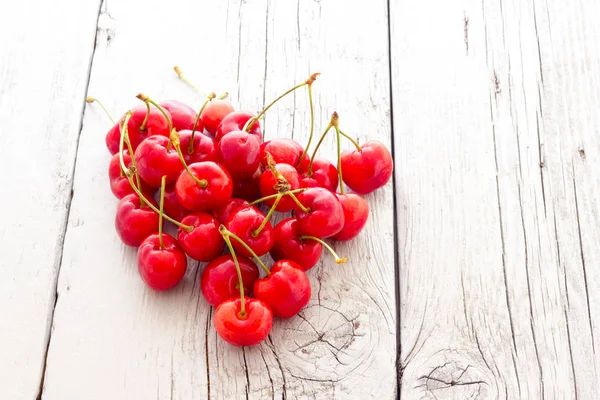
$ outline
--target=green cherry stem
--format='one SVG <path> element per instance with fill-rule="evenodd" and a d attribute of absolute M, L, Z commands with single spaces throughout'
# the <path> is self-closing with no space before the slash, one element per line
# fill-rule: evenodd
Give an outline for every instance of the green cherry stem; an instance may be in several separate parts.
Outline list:
<path fill-rule="evenodd" d="M 86 102 L 89 104 L 96 102 L 100 106 L 111 121 L 114 125 L 115 123 L 115 121 L 111 115 L 102 103 L 97 99 L 93 97 L 89 96 L 86 98 Z"/>
<path fill-rule="evenodd" d="M 168 122 L 169 126 L 169 131 L 172 131 L 173 129 L 172 121 L 170 116 L 169 116 L 164 108 L 158 104 L 153 100 L 147 96 L 141 93 L 139 93 L 136 97 L 142 101 L 145 102 L 148 107 L 148 112 L 145 120 L 144 123 L 146 122 L 149 111 L 150 104 L 151 104 L 159 110 L 164 116 Z"/>
<path fill-rule="evenodd" d="M 216 97 L 217 99 L 222 100 L 228 97 L 229 95 L 229 93 L 227 92 L 224 93 Z"/>
<path fill-rule="evenodd" d="M 147 111 L 143 121 L 140 127 L 140 131 L 144 132 L 145 130 L 146 132 L 146 125 L 149 117 L 150 109 L 150 104 L 146 102 Z"/>
<path fill-rule="evenodd" d="M 281 193 L 277 193 L 275 194 L 266 196 L 254 201 L 248 204 L 251 205 L 249 206 L 255 205 L 264 201 L 277 198 L 280 194 Z M 289 191 L 284 192 L 283 195 L 289 195 L 290 193 L 294 194 L 296 193 L 300 193 L 305 191 L 309 188 L 298 188 L 300 189 L 296 189 Z"/>
<path fill-rule="evenodd" d="M 182 71 L 180 67 L 176 65 L 173 69 L 181 80 L 197 92 L 203 97 L 207 96 L 202 92 L 190 81 L 184 76 Z"/>
<path fill-rule="evenodd" d="M 302 240 L 312 240 L 316 241 L 326 248 L 334 257 L 337 264 L 342 264 L 348 261 L 348 258 L 340 258 L 330 245 L 318 238 L 313 236 L 300 236 L 301 241 Z"/>
<path fill-rule="evenodd" d="M 132 179 L 127 175 L 127 171 L 134 174 L 136 179 L 137 188 L 141 188 L 141 184 L 139 176 L 137 172 L 137 166 L 135 160 L 134 154 L 132 148 L 128 135 L 128 123 L 133 114 L 129 111 L 128 111 L 120 128 L 119 156 L 121 171 L 123 173 L 127 176 L 131 186 L 135 191 L 136 186 Z M 127 168 L 124 162 L 124 143 L 126 143 L 129 151 L 132 163 L 132 168 L 133 172 Z M 141 202 L 140 206 L 145 207 L 147 202 L 141 198 Z"/>
<path fill-rule="evenodd" d="M 231 238 L 232 238 L 242 245 L 255 259 L 268 276 L 270 275 L 270 271 L 258 256 L 243 240 L 233 233 L 228 230 L 224 225 L 220 225 L 219 231 L 223 237 L 226 242 Z M 234 253 L 233 249 L 230 246 L 230 252 Z"/>
<path fill-rule="evenodd" d="M 128 135 L 128 127 L 127 130 L 127 135 L 125 135 L 125 142 L 127 146 L 130 156 L 136 180 L 137 186 L 137 188 L 141 189 L 141 182 L 137 169 L 137 164 L 134 156 L 134 152 Z M 146 206 L 144 202 L 142 202 L 142 206 Z M 122 169 L 121 172 L 125 172 Z"/>
<path fill-rule="evenodd" d="M 310 159 L 310 161 L 307 174 L 309 177 L 312 175 L 312 167 L 317 151 L 321 145 L 326 136 L 329 131 L 333 126 L 331 122 L 330 123 L 325 130 L 321 136 L 316 146 Z"/>
<path fill-rule="evenodd" d="M 274 202 L 269 211 L 258 228 L 252 232 L 252 237 L 257 237 L 269 221 L 272 215 L 280 201 L 283 196 L 283 193 L 278 193 Z"/>
<path fill-rule="evenodd" d="M 238 283 L 241 301 L 241 310 L 238 315 L 241 319 L 245 319 L 247 315 L 245 309 L 245 297 L 244 293 L 243 280 L 237 257 L 230 240 L 229 235 L 222 233 L 223 238 L 228 247 L 234 261 L 234 263 L 238 277 L 239 285 Z"/>
<path fill-rule="evenodd" d="M 360 146 L 356 140 L 350 136 L 341 131 L 339 131 L 339 133 L 351 142 L 356 147 L 357 151 L 361 152 L 362 150 Z"/>
<path fill-rule="evenodd" d="M 338 127 L 339 122 L 339 118 L 338 114 L 334 112 L 334 118 L 332 118 L 333 126 L 336 131 L 337 153 L 337 165 L 339 180 L 340 194 L 345 195 L 342 173 L 341 162 L 341 142 L 339 126 Z"/>
<path fill-rule="evenodd" d="M 193 154 L 194 146 L 194 138 L 198 122 L 199 122 L 202 113 L 205 108 L 209 102 L 213 100 L 216 96 L 217 95 L 213 92 L 208 95 L 205 101 L 201 107 L 198 113 L 192 129 L 191 139 L 188 148 L 188 152 L 189 154 Z"/>
<path fill-rule="evenodd" d="M 180 141 L 179 136 L 175 129 L 172 129 L 170 137 L 170 141 L 174 146 L 179 157 L 180 161 L 184 167 L 185 170 L 192 179 L 202 188 L 206 188 L 208 185 L 208 181 L 205 179 L 199 179 L 192 173 L 187 164 L 183 156 L 180 145 Z"/>
<path fill-rule="evenodd" d="M 164 196 L 166 181 L 166 175 L 163 175 L 161 181 L 160 199 L 159 208 L 160 213 L 159 214 L 159 233 L 158 231 L 160 246 L 161 249 L 165 249 L 164 243 L 163 240 L 163 218 L 164 200 Z"/>
<path fill-rule="evenodd" d="M 288 192 L 288 194 L 294 201 L 302 211 L 308 214 L 311 210 L 303 205 L 295 195 L 294 193 L 290 192 Z"/>
<path fill-rule="evenodd" d="M 309 99 L 310 111 L 311 122 L 309 138 L 306 146 L 301 156 L 298 161 L 298 166 L 304 158 L 308 152 L 311 143 L 313 138 L 314 130 L 314 107 L 312 93 L 312 81 L 307 87 L 308 95 Z"/>

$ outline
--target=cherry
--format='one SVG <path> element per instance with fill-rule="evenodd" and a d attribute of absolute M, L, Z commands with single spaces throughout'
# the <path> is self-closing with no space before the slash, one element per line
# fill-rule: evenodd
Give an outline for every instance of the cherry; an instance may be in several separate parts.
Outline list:
<path fill-rule="evenodd" d="M 224 117 L 219 126 L 215 135 L 215 139 L 218 143 L 225 135 L 235 131 L 241 131 L 249 120 L 255 116 L 253 114 L 245 111 L 234 111 Z M 259 143 L 262 143 L 262 133 L 259 121 L 253 124 L 251 128 L 247 133 L 256 137 Z"/>
<path fill-rule="evenodd" d="M 294 214 L 298 221 L 298 232 L 303 235 L 314 236 L 321 239 L 329 237 L 334 235 L 341 231 L 344 225 L 344 214 L 342 206 L 336 196 L 327 189 L 319 188 L 310 188 L 296 196 L 303 207 L 301 207 L 298 203 L 294 209 Z"/>
<path fill-rule="evenodd" d="M 209 304 L 215 307 L 227 299 L 239 296 L 239 282 L 235 263 L 232 255 L 227 254 L 219 256 L 207 264 L 202 273 L 200 283 L 202 293 Z M 251 293 L 254 283 L 259 277 L 259 272 L 257 266 L 248 258 L 241 256 L 236 256 L 240 269 L 245 292 Z"/>
<path fill-rule="evenodd" d="M 150 136 L 141 142 L 135 151 L 135 157 L 137 164 L 137 171 L 139 175 L 148 185 L 156 187 L 160 186 L 162 176 L 166 176 L 166 183 L 168 184 L 175 181 L 184 168 L 180 160 L 177 152 L 168 138 L 164 136 Z"/>
<path fill-rule="evenodd" d="M 218 142 L 217 151 L 219 161 L 228 171 L 234 177 L 239 177 L 252 176 L 259 166 L 260 145 L 256 137 L 243 131 L 235 131 L 227 134 Z"/>
<path fill-rule="evenodd" d="M 115 225 L 117 232 L 123 243 L 129 246 L 135 247 L 139 246 L 148 236 L 158 232 L 159 226 L 159 215 L 149 207 L 141 207 L 141 202 L 138 194 L 129 194 L 121 199 L 117 207 L 115 221 Z"/>
<path fill-rule="evenodd" d="M 135 193 L 126 175 L 122 172 L 119 154 L 112 155 L 108 170 L 110 186 L 112 193 L 119 199 L 120 199 L 129 194 Z M 143 193 L 152 194 L 155 190 L 143 181 L 140 181 L 140 186 Z M 129 169 L 133 164 L 129 154 L 126 150 L 123 156 L 125 163 Z"/>
<path fill-rule="evenodd" d="M 152 234 L 145 239 L 141 244 L 138 251 L 138 270 L 144 282 L 152 289 L 161 291 L 170 289 L 177 285 L 183 278 L 185 274 L 187 266 L 187 260 L 183 251 L 177 246 L 177 242 L 173 237 L 167 234 Z"/>
<path fill-rule="evenodd" d="M 210 214 L 203 212 L 194 212 L 184 217 L 181 222 L 184 225 L 194 227 L 191 231 L 182 227 L 179 228 L 177 238 L 180 246 L 188 256 L 198 261 L 205 262 L 213 259 L 222 253 L 225 243 L 219 231 L 219 222 Z"/>
<path fill-rule="evenodd" d="M 304 152 L 302 145 L 292 139 L 282 138 L 278 138 L 265 142 L 261 146 L 261 158 L 260 156 L 261 163 L 264 167 L 268 167 L 268 160 L 265 153 L 268 153 L 272 156 L 275 163 L 285 163 L 297 168 L 306 170 L 310 161 L 309 157 Z"/>
<path fill-rule="evenodd" d="M 346 194 L 336 194 L 339 201 L 342 206 L 344 214 L 344 225 L 341 231 L 331 237 L 333 240 L 346 241 L 352 239 L 357 236 L 366 224 L 369 213 L 368 202 L 363 198 L 353 193 L 348 193 Z"/>
<path fill-rule="evenodd" d="M 206 106 L 201 114 L 201 120 L 204 126 L 205 130 L 214 136 L 216 134 L 218 127 L 224 118 L 229 114 L 235 110 L 228 101 L 216 99 L 206 105 Z"/>
<path fill-rule="evenodd" d="M 300 187 L 321 187 L 329 190 L 335 192 L 339 184 L 338 171 L 333 164 L 324 158 L 316 156 L 313 160 L 312 166 L 310 172 L 308 166 L 307 168 L 299 167 L 298 170 L 300 174 Z"/>
<path fill-rule="evenodd" d="M 312 240 L 301 240 L 297 231 L 297 221 L 294 217 L 283 220 L 276 225 L 274 229 L 274 244 L 270 251 L 271 258 L 276 261 L 287 259 L 295 262 L 302 267 L 305 271 L 314 267 L 320 258 L 322 253 L 322 246 L 319 242 Z"/>
<path fill-rule="evenodd" d="M 259 198 L 260 196 L 260 178 L 262 173 L 259 167 L 251 177 L 242 177 L 234 178 L 233 185 L 233 196 L 244 199 L 251 202 Z"/>
<path fill-rule="evenodd" d="M 176 191 L 179 202 L 185 208 L 189 210 L 196 211 L 211 210 L 221 205 L 231 198 L 233 190 L 232 179 L 228 172 L 215 162 L 207 161 L 190 164 L 188 169 L 193 175 L 202 184 L 200 184 L 185 171 L 181 173 L 176 182 Z"/>
<path fill-rule="evenodd" d="M 212 161 L 216 162 L 218 160 L 215 140 L 201 133 L 197 132 L 193 135 L 193 146 L 191 146 L 192 140 L 192 130 L 184 130 L 179 132 L 180 144 L 183 156 L 187 164 L 204 161 Z"/>
<path fill-rule="evenodd" d="M 145 105 L 139 105 L 131 110 L 131 116 L 127 125 L 129 138 L 132 147 L 134 151 L 141 142 L 147 137 L 154 135 L 160 135 L 168 137 L 170 133 L 169 122 L 162 112 L 155 108 L 150 108 Z M 106 144 L 111 154 L 119 153 L 120 128 L 119 124 L 124 120 L 124 116 L 108 133 L 106 137 Z"/>
<path fill-rule="evenodd" d="M 368 194 L 385 185 L 390 179 L 392 175 L 393 165 L 393 161 L 389 151 L 381 142 L 373 140 L 365 143 L 360 147 L 355 143 L 356 149 L 342 152 L 341 157 L 341 166 L 343 175 L 343 179 L 347 186 L 356 192 L 362 194 Z"/>
<path fill-rule="evenodd" d="M 264 302 L 258 299 L 252 298 L 246 298 L 245 303 L 246 309 L 242 313 L 242 300 L 239 298 L 235 299 L 229 299 L 223 302 L 217 307 L 213 317 L 214 326 L 219 336 L 229 343 L 236 346 L 250 346 L 258 344 L 266 338 L 271 331 L 273 320 L 273 315 L 268 305 Z"/>
<path fill-rule="evenodd" d="M 197 115 L 195 110 L 188 105 L 178 100 L 168 100 L 160 103 L 160 105 L 170 113 L 173 128 L 178 131 L 192 129 L 195 123 Z M 199 125 L 196 126 L 196 130 L 201 132 L 203 131 L 203 127 L 199 121 Z"/>
<path fill-rule="evenodd" d="M 259 256 L 266 254 L 271 248 L 274 242 L 273 231 L 271 224 L 259 210 L 255 206 L 251 206 L 234 210 L 225 224 L 227 229 L 241 239 L 253 251 Z M 234 240 L 233 246 L 236 251 L 247 257 L 252 256 L 251 252 L 246 249 L 240 242 Z"/>
<path fill-rule="evenodd" d="M 177 221 L 181 221 L 188 213 L 181 205 L 178 200 L 175 188 L 175 184 L 171 184 L 165 188 L 164 197 L 164 210 L 167 215 L 171 217 Z"/>
<path fill-rule="evenodd" d="M 260 193 L 261 197 L 269 196 L 279 192 L 281 184 L 281 179 L 275 176 L 271 169 L 267 169 L 262 174 L 260 180 Z M 294 190 L 300 187 L 297 170 L 289 164 L 276 164 L 273 168 L 282 176 L 289 185 L 288 190 Z M 294 200 L 289 196 L 283 196 L 280 200 L 275 210 L 281 212 L 285 212 L 290 211 L 294 208 L 295 204 Z M 274 204 L 275 200 L 276 199 L 272 198 L 264 201 L 270 207 Z"/>
<path fill-rule="evenodd" d="M 303 308 L 308 304 L 311 294 L 311 288 L 309 280 L 306 274 L 300 265 L 290 260 L 280 260 L 275 262 L 269 275 L 264 278 L 257 280 L 254 285 L 254 293 L 255 297 L 265 302 L 271 309 L 274 316 L 285 318 L 290 318 L 296 315 Z"/>
<path fill-rule="evenodd" d="M 249 202 L 243 199 L 236 198 L 234 197 L 214 210 L 213 212 L 217 220 L 223 225 L 228 219 L 231 213 L 236 210 L 240 208 L 248 206 Z"/>

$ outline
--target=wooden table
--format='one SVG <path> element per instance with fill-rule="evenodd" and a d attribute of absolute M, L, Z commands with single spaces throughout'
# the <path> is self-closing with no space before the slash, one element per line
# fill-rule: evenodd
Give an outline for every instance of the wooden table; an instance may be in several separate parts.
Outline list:
<path fill-rule="evenodd" d="M 5 5 L 0 15 L 0 181 L 4 190 L 0 231 L 0 399 L 296 399 L 596 399 L 600 389 L 600 117 L 600 2 L 593 0 L 452 1 L 434 0 L 309 1 L 267 0 L 192 1 L 188 0 L 56 1 L 24 0 Z M 205 91 L 228 92 L 235 106 L 255 112 L 286 89 L 317 71 L 322 73 L 314 87 L 318 132 L 335 109 L 343 129 L 363 142 L 372 137 L 389 145 L 395 156 L 395 180 L 368 198 L 372 212 L 366 230 L 354 241 L 334 245 L 351 262 L 337 266 L 327 256 L 310 273 L 314 296 L 300 316 L 276 323 L 268 341 L 254 348 L 233 348 L 219 339 L 212 327 L 212 311 L 198 291 L 198 265 L 193 264 L 184 283 L 169 293 L 150 292 L 138 277 L 135 250 L 121 245 L 112 225 L 117 201 L 109 191 L 106 171 L 109 160 L 103 138 L 111 125 L 98 107 L 84 105 L 86 94 L 100 98 L 116 116 L 139 103 L 134 96 L 140 91 L 159 99 L 177 98 L 198 106 L 203 99 L 177 79 L 171 68 L 177 64 Z M 264 122 L 266 137 L 292 137 L 304 143 L 310 127 L 306 91 L 299 91 L 269 111 Z M 326 139 L 323 155 L 335 157 L 334 137 Z"/>

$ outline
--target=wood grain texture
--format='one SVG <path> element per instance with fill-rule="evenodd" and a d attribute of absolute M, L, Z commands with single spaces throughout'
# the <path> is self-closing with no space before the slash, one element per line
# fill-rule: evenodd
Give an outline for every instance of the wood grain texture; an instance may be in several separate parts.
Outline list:
<path fill-rule="evenodd" d="M 56 281 L 61 258 L 65 227 L 70 205 L 74 163 L 81 122 L 99 3 L 95 1 L 58 0 L 53 2 L 23 1 L 3 5 L 0 15 L 0 130 L 2 141 L 0 148 L 0 186 L 4 189 L 0 230 L 0 322 L 0 397 L 7 399 L 34 399 L 39 393 L 56 293 Z M 68 9 L 78 18 L 73 18 L 63 9 Z"/>
<path fill-rule="evenodd" d="M 74 194 L 66 237 L 43 394 L 44 399 L 76 399 L 84 392 L 86 399 L 295 398 L 394 398 L 396 394 L 396 315 L 394 302 L 393 192 L 391 183 L 376 194 L 367 197 L 373 212 L 365 232 L 351 243 L 335 245 L 337 250 L 352 260 L 338 267 L 329 256 L 309 273 L 313 287 L 312 301 L 299 317 L 277 322 L 267 342 L 255 348 L 237 349 L 223 343 L 213 329 L 210 309 L 199 293 L 198 278 L 202 266 L 192 265 L 184 283 L 169 293 L 156 294 L 145 288 L 137 273 L 134 250 L 121 245 L 112 225 L 116 203 L 109 190 L 106 172 L 109 159 L 103 140 L 109 124 L 97 107 L 86 108 L 75 175 Z M 302 3 L 270 0 L 207 2 L 177 0 L 170 2 L 132 0 L 104 3 L 100 19 L 89 93 L 103 100 L 107 108 L 121 112 L 137 104 L 134 96 L 141 91 L 157 99 L 179 98 L 198 105 L 202 100 L 175 78 L 171 68 L 177 63 L 206 91 L 229 91 L 235 104 L 255 112 L 281 92 L 317 71 L 323 74 L 314 86 L 318 135 L 334 110 L 339 111 L 343 128 L 363 141 L 373 137 L 390 144 L 389 94 L 386 1 L 378 0 L 366 9 L 361 4 L 332 1 Z M 305 90 L 284 100 L 266 116 L 265 137 L 292 137 L 304 142 L 309 132 L 309 113 Z M 321 153 L 334 157 L 334 138 L 328 138 Z M 372 27 L 368 37 L 356 27 L 366 25 Z"/>
<path fill-rule="evenodd" d="M 567 3 L 555 0 L 518 2 L 497 0 L 450 2 L 432 1 L 410 2 L 391 1 L 391 45 L 398 226 L 400 252 L 401 318 L 401 398 L 452 399 L 524 398 L 529 399 L 592 399 L 599 393 L 598 360 L 599 289 L 600 185 L 600 119 L 598 115 L 600 86 L 600 5 L 592 0 Z"/>

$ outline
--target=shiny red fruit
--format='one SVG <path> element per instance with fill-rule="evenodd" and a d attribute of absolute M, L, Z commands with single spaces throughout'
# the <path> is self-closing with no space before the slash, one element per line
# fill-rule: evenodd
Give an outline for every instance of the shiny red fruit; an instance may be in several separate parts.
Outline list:
<path fill-rule="evenodd" d="M 297 221 L 294 217 L 283 220 L 276 225 L 274 229 L 274 235 L 275 241 L 270 253 L 271 257 L 276 261 L 287 259 L 295 262 L 306 271 L 314 267 L 321 257 L 322 251 L 322 246 L 319 242 L 310 239 L 302 240 L 297 231 Z"/>
<path fill-rule="evenodd" d="M 118 204 L 115 219 L 115 227 L 123 243 L 129 246 L 135 247 L 139 246 L 148 236 L 158 232 L 159 220 L 158 214 L 148 207 L 141 207 L 140 202 L 140 198 L 135 194 L 129 194 L 121 199 Z"/>
<path fill-rule="evenodd" d="M 170 217 L 180 222 L 189 212 L 182 207 L 178 200 L 174 183 L 165 187 L 164 198 L 163 212 Z M 160 194 L 160 190 L 157 193 L 158 197 Z M 161 199 L 159 197 L 158 201 Z"/>
<path fill-rule="evenodd" d="M 184 159 L 188 165 L 194 163 L 204 161 L 212 161 L 217 162 L 218 158 L 216 148 L 216 144 L 215 140 L 200 132 L 196 131 L 194 135 L 194 144 L 192 148 L 192 152 L 190 152 L 190 142 L 192 139 L 192 130 L 184 130 L 179 132 L 180 146 Z"/>
<path fill-rule="evenodd" d="M 264 167 L 268 167 L 266 153 L 269 153 L 273 158 L 276 163 L 285 163 L 299 169 L 306 169 L 310 160 L 306 153 L 302 159 L 302 162 L 298 162 L 304 151 L 304 149 L 302 145 L 292 139 L 282 138 L 278 138 L 265 142 L 261 146 L 261 162 Z"/>
<path fill-rule="evenodd" d="M 119 199 L 120 199 L 129 194 L 135 193 L 129 182 L 127 176 L 121 172 L 120 158 L 118 153 L 111 158 L 108 169 L 110 186 L 112 193 Z M 148 185 L 143 181 L 140 182 L 142 192 L 149 195 L 151 197 L 155 190 Z M 132 168 L 132 163 L 131 158 L 127 152 L 124 151 L 123 160 L 127 168 Z M 134 182 L 136 182 L 135 177 L 134 178 Z"/>
<path fill-rule="evenodd" d="M 230 103 L 224 100 L 215 99 L 208 103 L 202 112 L 201 117 L 202 122 L 204 126 L 205 130 L 214 136 L 216 134 L 218 127 L 224 118 L 229 114 L 235 110 Z"/>
<path fill-rule="evenodd" d="M 231 132 L 243 130 L 244 127 L 248 120 L 249 120 L 255 116 L 253 114 L 245 111 L 234 111 L 227 115 L 220 124 L 215 135 L 215 140 L 218 142 L 227 134 Z M 259 143 L 262 143 L 262 133 L 260 123 L 261 122 L 257 121 L 252 124 L 248 133 L 256 137 Z"/>
<path fill-rule="evenodd" d="M 393 161 L 389 150 L 379 141 L 374 140 L 364 143 L 361 147 L 361 152 L 355 149 L 342 152 L 341 157 L 341 164 L 343 179 L 347 186 L 356 192 L 362 194 L 368 194 L 385 185 L 391 179 L 393 168 Z"/>
<path fill-rule="evenodd" d="M 132 114 L 128 123 L 128 135 L 134 152 L 138 145 L 146 138 L 153 135 L 160 135 L 168 137 L 170 134 L 168 121 L 162 113 L 155 107 L 151 107 L 145 128 L 143 131 L 140 129 L 147 113 L 147 109 L 146 105 L 140 105 L 131 110 Z M 119 121 L 108 133 L 106 137 L 106 144 L 111 154 L 118 153 L 120 140 L 120 123 L 124 120 L 124 116 Z"/>
<path fill-rule="evenodd" d="M 245 297 L 245 315 L 241 315 L 241 298 L 226 300 L 217 307 L 213 316 L 213 320 L 215 328 L 220 337 L 230 344 L 237 346 L 250 346 L 258 344 L 266 338 L 271 331 L 273 320 L 273 315 L 268 305 L 262 301 L 254 298 Z"/>
<path fill-rule="evenodd" d="M 255 232 L 266 218 L 256 207 L 252 206 L 239 209 L 233 212 L 225 224 L 226 228 L 237 236 L 243 241 L 259 256 L 266 254 L 271 248 L 274 242 L 272 223 L 268 222 L 256 236 Z M 232 244 L 236 252 L 250 258 L 253 255 L 246 249 L 235 239 L 231 239 Z"/>
<path fill-rule="evenodd" d="M 278 182 L 278 180 L 271 170 L 267 169 L 262 174 L 260 181 L 260 196 L 264 197 L 278 193 L 275 187 Z M 297 170 L 291 165 L 281 163 L 283 164 L 276 164 L 275 169 L 287 180 L 290 185 L 290 190 L 298 189 L 300 186 Z M 288 194 L 282 197 L 275 210 L 281 212 L 287 212 L 292 210 L 296 204 Z M 270 207 L 274 204 L 275 199 L 264 200 L 265 204 Z"/>
<path fill-rule="evenodd" d="M 366 224 L 369 214 L 369 210 L 367 201 L 359 195 L 352 193 L 348 193 L 343 195 L 337 193 L 336 195 L 343 209 L 344 215 L 344 225 L 341 231 L 330 238 L 332 239 L 342 241 L 350 240 L 357 236 Z"/>
<path fill-rule="evenodd" d="M 311 175 L 308 172 L 308 164 L 305 168 L 299 169 L 300 177 L 300 183 L 301 187 L 320 187 L 335 192 L 337 189 L 339 182 L 338 172 L 336 167 L 326 159 L 318 156 L 313 160 L 312 171 Z"/>
<path fill-rule="evenodd" d="M 257 280 L 254 285 L 254 296 L 263 301 L 270 307 L 274 316 L 285 318 L 290 318 L 294 316 L 307 305 L 310 300 L 311 292 L 311 286 L 308 278 L 301 266 L 294 262 L 289 260 L 279 260 L 272 266 L 270 274 L 264 278 Z"/>
<path fill-rule="evenodd" d="M 207 264 L 202 273 L 200 283 L 202 293 L 209 304 L 216 307 L 224 301 L 231 298 L 235 298 L 240 296 L 239 285 L 239 280 L 233 257 L 229 254 L 219 256 Z M 243 285 L 246 295 L 251 293 L 254 283 L 259 277 L 259 272 L 257 266 L 248 258 L 236 254 L 241 273 Z"/>
<path fill-rule="evenodd" d="M 179 245 L 188 256 L 198 261 L 205 262 L 213 259 L 222 253 L 225 243 L 222 236 L 219 231 L 220 223 L 210 214 L 203 212 L 194 212 L 184 217 L 181 222 L 183 225 L 193 226 L 193 230 L 189 232 L 181 227 L 178 230 L 177 238 Z"/>
<path fill-rule="evenodd" d="M 235 197 L 244 199 L 251 202 L 260 198 L 260 190 L 259 186 L 260 178 L 262 173 L 259 167 L 251 177 L 233 178 L 233 196 Z"/>
<path fill-rule="evenodd" d="M 294 214 L 298 221 L 298 232 L 302 235 L 314 236 L 318 238 L 323 239 L 334 235 L 341 231 L 344 225 L 344 214 L 342 206 L 334 194 L 327 189 L 319 188 L 310 188 L 297 196 L 301 204 L 310 210 L 309 213 L 305 213 L 297 205 L 294 210 Z"/>
<path fill-rule="evenodd" d="M 170 184 L 176 180 L 183 169 L 183 166 L 176 150 L 170 143 L 169 138 L 162 136 L 155 135 L 147 138 L 141 142 L 135 151 L 135 158 L 139 175 L 148 185 L 160 188 L 162 177 L 166 175 L 166 184 Z"/>
<path fill-rule="evenodd" d="M 232 177 L 241 177 L 252 176 L 259 166 L 260 145 L 256 137 L 243 131 L 235 131 L 227 134 L 218 142 L 217 151 L 219 163 L 225 167 Z"/>
<path fill-rule="evenodd" d="M 170 114 L 172 121 L 173 128 L 179 131 L 193 128 L 197 115 L 196 111 L 188 105 L 178 100 L 170 100 L 159 103 L 161 106 L 167 110 Z M 201 120 L 199 120 L 195 130 L 202 132 L 204 128 Z"/>
<path fill-rule="evenodd" d="M 138 270 L 144 282 L 151 288 L 155 290 L 161 291 L 170 289 L 177 285 L 183 278 L 185 274 L 187 266 L 187 259 L 182 250 L 178 247 L 175 239 L 166 233 L 161 236 L 165 247 L 161 248 L 158 234 L 153 234 L 144 240 L 140 246 L 138 252 Z"/>
<path fill-rule="evenodd" d="M 225 224 L 229 218 L 232 212 L 240 208 L 248 206 L 249 202 L 243 199 L 236 198 L 234 197 L 225 203 L 214 210 L 213 212 L 216 218 L 220 223 Z"/>
<path fill-rule="evenodd" d="M 179 202 L 185 208 L 192 211 L 198 211 L 211 210 L 216 208 L 227 201 L 232 197 L 233 187 L 232 179 L 228 172 L 215 162 L 207 161 L 191 164 L 188 166 L 193 175 L 201 181 L 206 182 L 206 187 L 200 186 L 186 171 L 182 172 L 176 182 L 176 191 Z"/>

